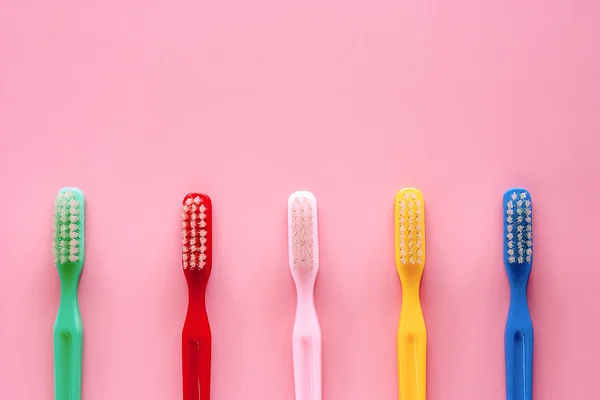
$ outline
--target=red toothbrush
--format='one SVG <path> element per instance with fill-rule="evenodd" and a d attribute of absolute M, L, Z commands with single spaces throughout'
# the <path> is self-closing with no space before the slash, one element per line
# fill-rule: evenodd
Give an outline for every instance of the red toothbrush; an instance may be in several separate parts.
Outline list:
<path fill-rule="evenodd" d="M 188 309 L 182 333 L 183 400 L 210 400 L 211 354 L 211 332 L 206 307 L 205 296 L 207 284 L 212 265 L 212 207 L 210 198 L 206 194 L 190 193 L 183 199 L 182 220 L 182 262 L 183 270 L 188 286 Z"/>

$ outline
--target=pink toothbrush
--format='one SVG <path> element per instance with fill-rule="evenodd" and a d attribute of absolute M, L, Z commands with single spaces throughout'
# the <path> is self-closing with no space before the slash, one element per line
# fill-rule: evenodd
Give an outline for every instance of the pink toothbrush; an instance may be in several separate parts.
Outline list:
<path fill-rule="evenodd" d="M 292 194 L 288 200 L 288 228 L 289 262 L 292 276 L 295 283 L 297 294 L 297 306 L 292 341 L 295 388 L 295 400 L 322 400 L 322 354 L 321 331 L 314 303 L 314 287 L 319 267 L 317 205 L 315 196 L 311 193 L 306 191 L 299 191 Z"/>

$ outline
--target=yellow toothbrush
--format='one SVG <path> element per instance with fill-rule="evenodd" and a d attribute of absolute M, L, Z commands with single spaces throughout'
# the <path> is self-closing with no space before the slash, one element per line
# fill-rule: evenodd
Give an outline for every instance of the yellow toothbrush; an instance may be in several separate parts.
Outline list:
<path fill-rule="evenodd" d="M 396 264 L 402 287 L 402 304 L 397 339 L 399 400 L 426 400 L 426 347 L 427 337 L 425 324 L 420 301 L 420 284 L 425 262 L 425 240 L 424 207 L 423 197 L 420 191 L 414 188 L 406 188 L 401 190 L 396 194 L 394 215 L 395 221 L 395 242 Z"/>

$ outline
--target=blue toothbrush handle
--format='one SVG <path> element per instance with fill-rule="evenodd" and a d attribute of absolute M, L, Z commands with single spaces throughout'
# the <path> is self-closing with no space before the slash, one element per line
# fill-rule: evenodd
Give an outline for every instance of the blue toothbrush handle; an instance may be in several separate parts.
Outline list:
<path fill-rule="evenodd" d="M 533 364 L 534 333 L 531 318 L 526 308 L 517 313 L 515 312 L 510 313 L 506 328 L 505 337 L 506 386 L 506 400 L 532 400 Z"/>

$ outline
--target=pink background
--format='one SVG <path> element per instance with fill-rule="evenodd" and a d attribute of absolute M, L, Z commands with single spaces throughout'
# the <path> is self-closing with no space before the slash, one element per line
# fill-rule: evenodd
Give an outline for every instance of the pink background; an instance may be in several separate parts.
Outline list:
<path fill-rule="evenodd" d="M 85 329 L 84 399 L 181 399 L 180 334 L 186 307 L 186 287 L 179 260 L 179 205 L 187 191 L 205 191 L 213 198 L 216 249 L 208 299 L 213 332 L 213 392 L 215 400 L 278 400 L 294 398 L 290 343 L 296 296 L 287 265 L 286 198 L 294 189 L 311 189 L 319 200 L 321 268 L 316 294 L 324 341 L 324 400 L 389 400 L 397 398 L 395 339 L 401 290 L 393 261 L 393 196 L 400 187 L 417 186 L 425 193 L 428 258 L 421 292 L 428 331 L 428 399 L 504 400 L 503 330 L 510 295 L 501 256 L 501 195 L 510 186 L 527 186 L 534 199 L 536 253 L 529 294 L 536 335 L 534 397 L 539 400 L 590 399 L 600 398 L 597 374 L 600 355 L 600 255 L 597 245 L 600 105 L 600 3 L 595 0 L 514 1 L 279 0 L 54 2 L 10 0 L 0 5 L 0 177 L 4 194 L 0 198 L 0 398 L 8 400 L 52 399 L 53 388 L 52 328 L 59 297 L 59 281 L 50 256 L 51 208 L 56 190 L 69 185 L 81 187 L 87 196 L 87 259 L 79 290 Z"/>

